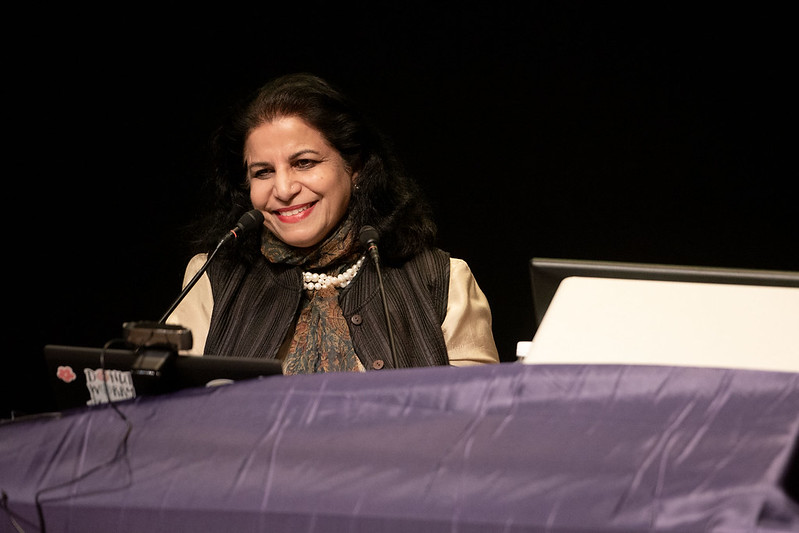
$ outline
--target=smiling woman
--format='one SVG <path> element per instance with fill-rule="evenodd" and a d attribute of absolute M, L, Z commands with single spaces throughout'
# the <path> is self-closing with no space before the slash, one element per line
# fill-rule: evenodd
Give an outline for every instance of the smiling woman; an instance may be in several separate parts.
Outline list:
<path fill-rule="evenodd" d="M 252 130 L 245 144 L 244 155 L 248 171 L 251 204 L 265 215 L 264 225 L 279 239 L 290 246 L 306 248 L 317 244 L 339 223 L 348 208 L 353 182 L 357 174 L 352 172 L 337 151 L 324 140 L 321 133 L 296 116 L 278 118 L 260 125 Z"/>
<path fill-rule="evenodd" d="M 186 280 L 192 279 L 219 238 L 245 212 L 254 208 L 264 214 L 263 230 L 243 237 L 239 245 L 224 250 L 167 320 L 191 329 L 195 343 L 190 355 L 206 354 L 281 359 L 285 374 L 339 371 L 360 371 L 399 367 L 495 363 L 499 360 L 493 337 L 490 307 L 466 263 L 435 247 L 436 229 L 427 204 L 415 182 L 408 177 L 382 137 L 341 93 L 316 76 L 300 74 L 278 78 L 256 91 L 219 131 L 214 143 L 217 158 L 214 177 L 217 211 L 209 213 L 210 228 L 205 242 L 186 270 Z M 381 266 L 367 259 L 367 243 L 360 242 L 359 235 L 365 226 L 373 226 L 380 238 Z M 394 337 L 403 340 L 395 347 L 385 320 L 388 313 Z"/>

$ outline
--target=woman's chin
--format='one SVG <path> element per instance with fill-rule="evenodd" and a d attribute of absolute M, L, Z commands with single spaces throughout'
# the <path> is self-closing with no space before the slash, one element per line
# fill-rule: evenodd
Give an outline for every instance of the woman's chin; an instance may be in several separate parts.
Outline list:
<path fill-rule="evenodd" d="M 314 246 L 322 240 L 322 237 L 314 235 L 313 236 L 298 234 L 288 234 L 284 235 L 277 235 L 287 245 L 297 248 L 309 248 Z"/>

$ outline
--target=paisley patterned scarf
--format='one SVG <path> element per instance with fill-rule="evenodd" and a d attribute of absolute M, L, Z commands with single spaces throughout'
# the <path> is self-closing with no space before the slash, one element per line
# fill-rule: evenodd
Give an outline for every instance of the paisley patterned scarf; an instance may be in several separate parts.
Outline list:
<path fill-rule="evenodd" d="M 303 290 L 298 320 L 288 352 L 283 362 L 283 374 L 295 374 L 342 371 L 357 371 L 363 368 L 354 350 L 347 325 L 338 301 L 338 289 L 333 287 L 313 291 Z M 261 251 L 270 262 L 303 267 L 304 270 L 317 270 L 336 275 L 344 271 L 355 263 L 359 257 L 358 244 L 349 218 L 345 218 L 336 230 L 318 245 L 307 249 L 288 246 L 267 230 L 263 231 Z"/>

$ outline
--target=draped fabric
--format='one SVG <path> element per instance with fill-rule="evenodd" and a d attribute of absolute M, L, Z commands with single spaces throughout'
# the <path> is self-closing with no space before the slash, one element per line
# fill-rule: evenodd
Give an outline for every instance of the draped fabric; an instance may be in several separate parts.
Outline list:
<path fill-rule="evenodd" d="M 524 365 L 507 363 L 463 368 L 411 368 L 391 372 L 337 373 L 275 377 L 119 403 L 125 421 L 107 406 L 96 406 L 54 417 L 0 425 L 0 533 L 15 533 L 10 516 L 27 532 L 40 531 L 39 515 L 46 521 L 46 532 L 166 533 L 224 531 L 269 532 L 494 533 L 789 533 L 799 529 L 799 456 L 793 453 L 799 441 L 799 374 L 700 368 L 594 365 Z M 132 426 L 125 448 L 126 421 Z"/>
<path fill-rule="evenodd" d="M 362 368 L 355 353 L 347 324 L 338 302 L 338 290 L 334 286 L 314 291 L 308 291 L 312 295 L 304 300 L 290 348 L 283 365 L 283 374 L 296 374 L 339 371 L 357 371 Z"/>
<path fill-rule="evenodd" d="M 261 252 L 271 263 L 295 266 L 301 266 L 307 270 L 318 269 L 354 262 L 359 257 L 357 240 L 355 236 L 352 223 L 349 218 L 345 218 L 334 231 L 316 246 L 308 248 L 299 248 L 288 246 L 266 229 L 263 230 L 262 237 Z"/>
<path fill-rule="evenodd" d="M 342 371 L 357 371 L 362 368 L 354 349 L 347 324 L 338 301 L 339 291 L 334 286 L 319 290 L 307 291 L 301 302 L 301 306 L 291 345 L 284 361 L 284 374 Z M 345 218 L 335 231 L 317 246 L 305 249 L 288 246 L 265 229 L 262 238 L 262 253 L 270 262 L 302 267 L 307 270 L 317 270 L 328 269 L 328 274 L 340 274 L 358 259 L 357 243 L 350 218 Z"/>

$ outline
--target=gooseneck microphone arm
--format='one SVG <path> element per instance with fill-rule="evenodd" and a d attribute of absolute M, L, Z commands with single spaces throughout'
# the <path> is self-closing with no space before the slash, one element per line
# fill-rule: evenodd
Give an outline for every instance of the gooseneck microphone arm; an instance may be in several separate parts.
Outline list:
<path fill-rule="evenodd" d="M 237 238 L 242 234 L 258 227 L 263 224 L 264 216 L 260 211 L 254 209 L 245 213 L 239 220 L 235 228 L 231 229 L 218 243 L 214 249 L 208 256 L 204 264 L 186 285 L 175 301 L 171 305 L 158 322 L 158 324 L 164 324 L 168 318 L 198 281 L 205 272 L 216 254 L 222 246 L 231 239 Z"/>
<path fill-rule="evenodd" d="M 390 347 L 392 368 L 397 368 L 397 364 L 396 349 L 384 287 L 380 265 L 379 253 L 377 245 L 379 238 L 378 232 L 372 226 L 366 225 L 361 228 L 359 235 L 360 243 L 365 246 L 374 263 L 377 273 L 380 292 L 383 305 L 386 324 Z"/>

